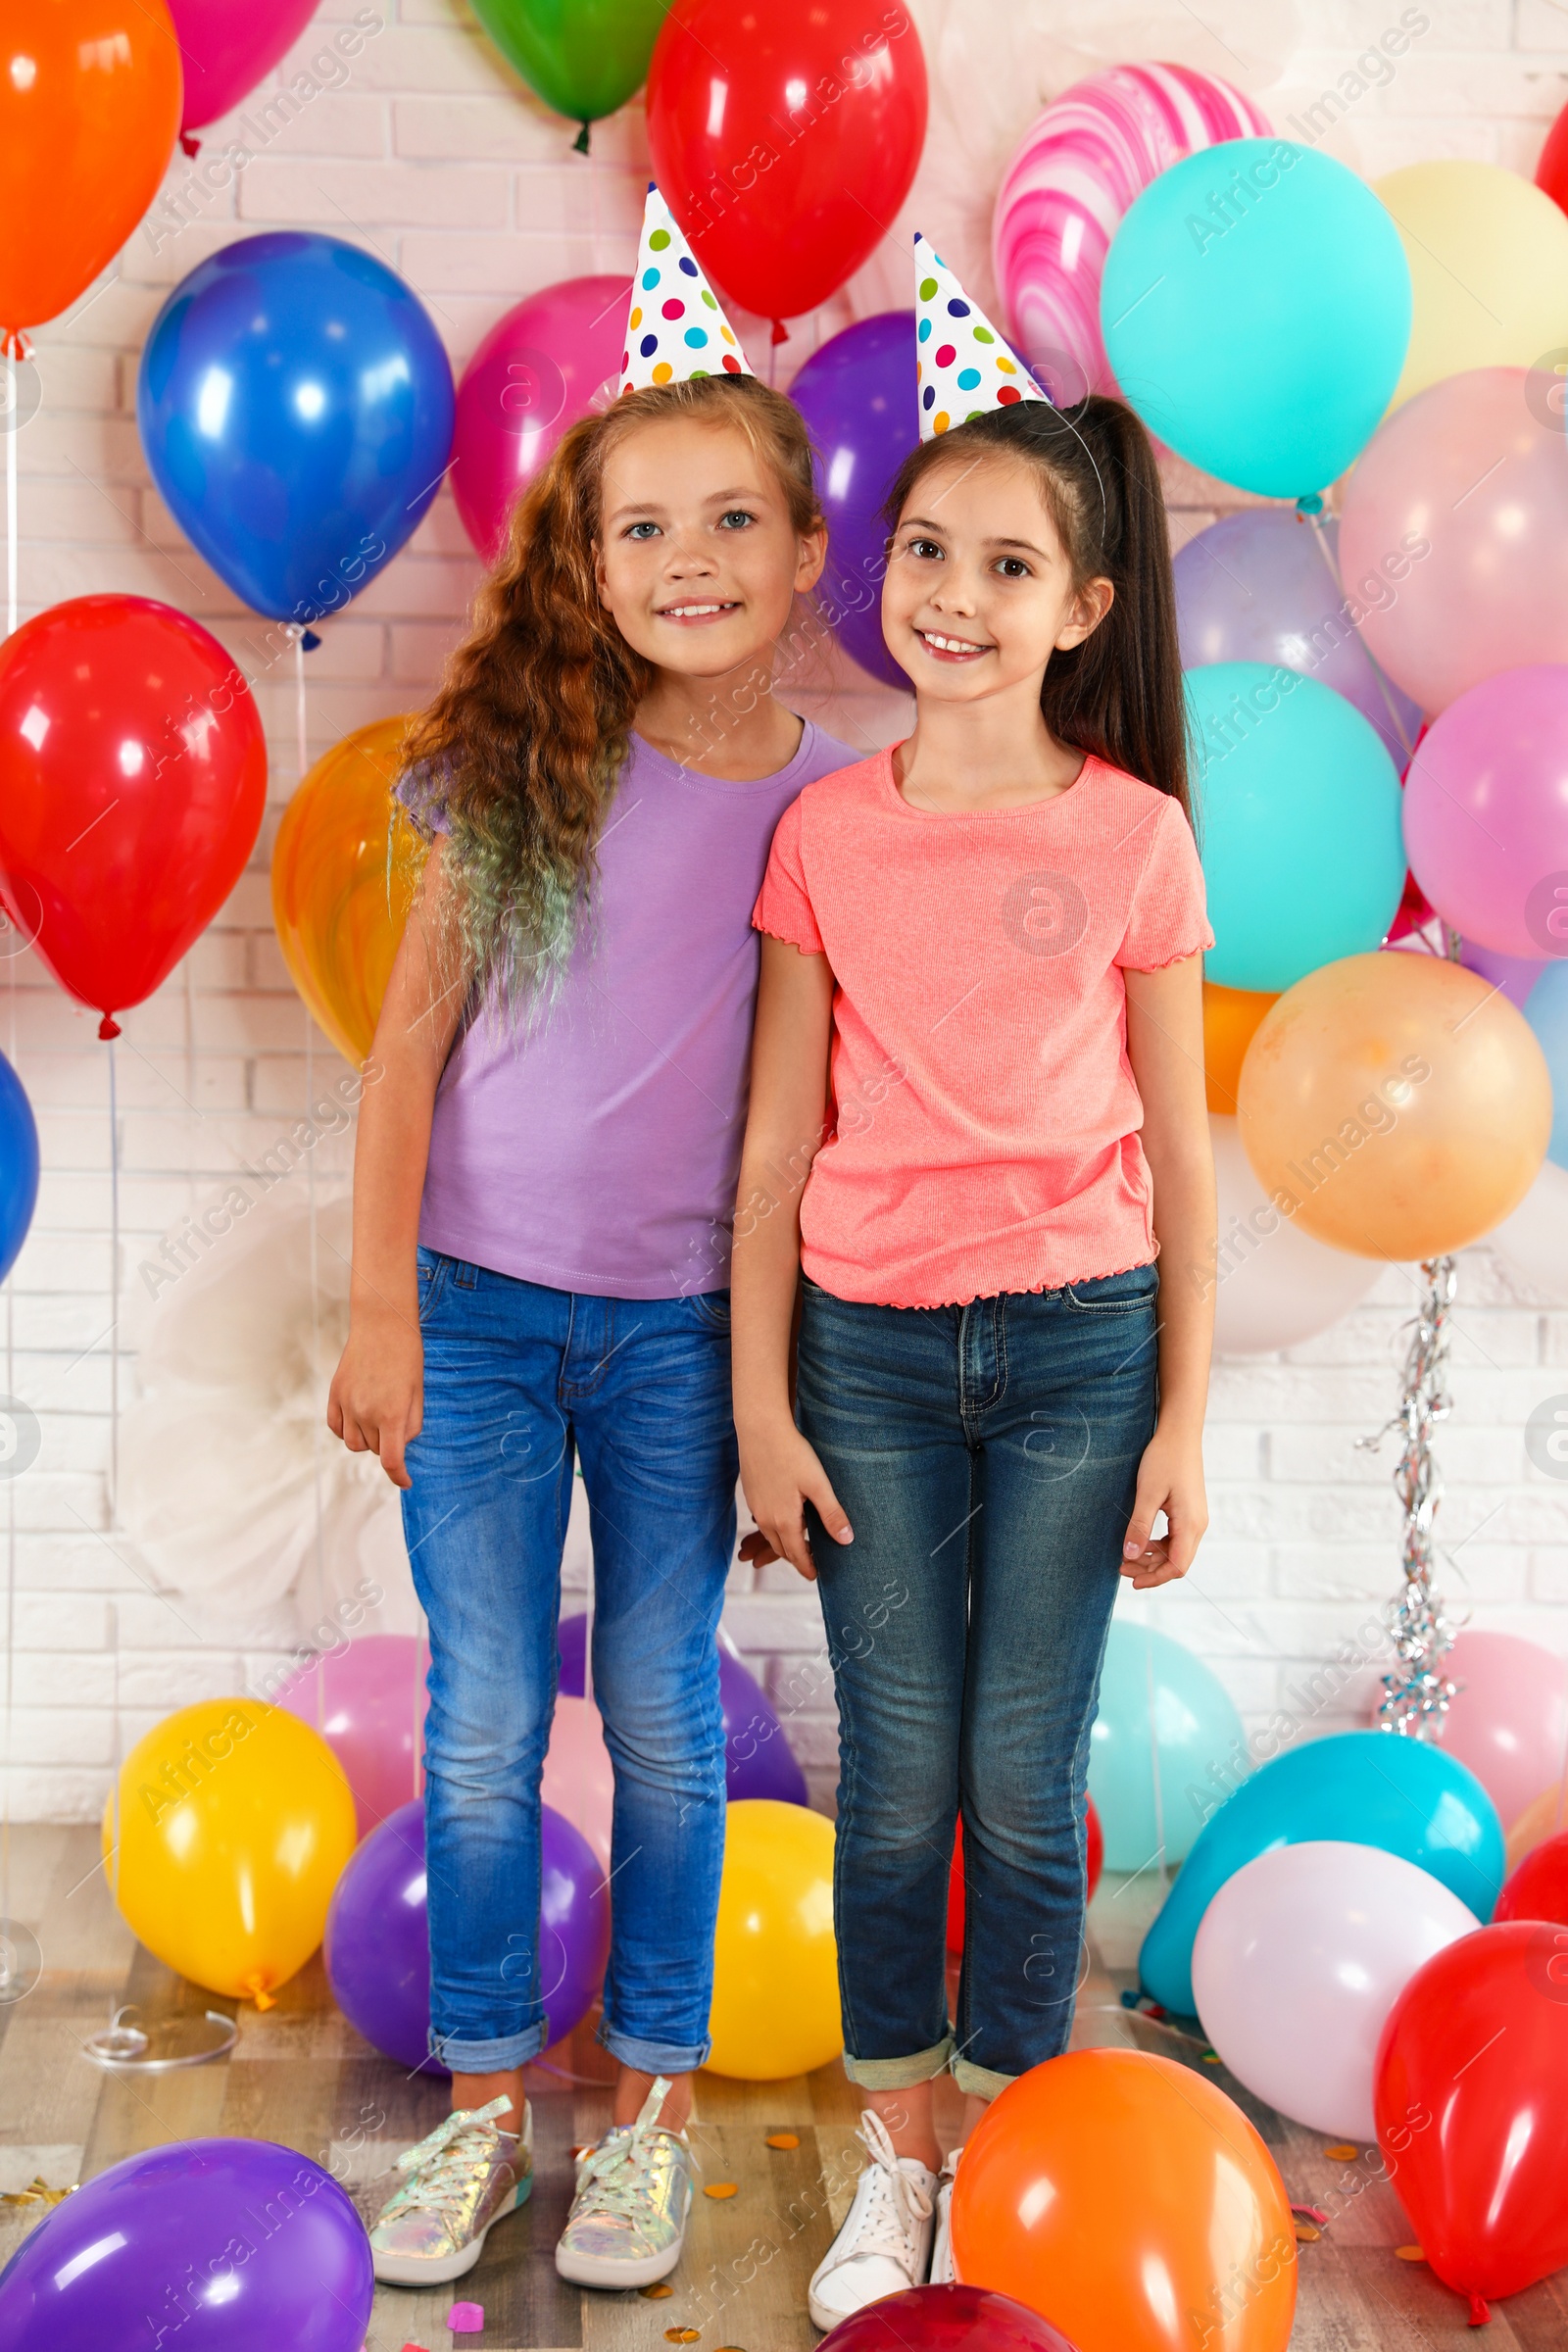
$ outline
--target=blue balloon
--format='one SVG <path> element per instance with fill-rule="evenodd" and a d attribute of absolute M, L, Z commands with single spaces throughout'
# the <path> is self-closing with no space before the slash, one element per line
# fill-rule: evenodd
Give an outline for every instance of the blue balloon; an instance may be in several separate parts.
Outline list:
<path fill-rule="evenodd" d="M 1568 960 L 1549 962 L 1530 991 L 1524 1004 L 1525 1017 L 1534 1032 L 1547 1062 L 1553 1093 L 1553 1119 L 1547 1156 L 1561 1166 L 1568 1167 Z"/>
<path fill-rule="evenodd" d="M 1281 992 L 1322 964 L 1381 946 L 1399 905 L 1406 871 L 1398 776 L 1378 733 L 1344 697 L 1286 666 L 1232 661 L 1186 672 L 1190 734 L 1196 743 L 1194 796 L 1210 922 L 1217 943 L 1204 961 L 1208 980 L 1243 990 Z"/>
<path fill-rule="evenodd" d="M 335 238 L 312 232 L 281 232 L 241 240 L 201 263 L 169 296 L 148 336 L 138 379 L 138 423 L 149 467 L 162 494 L 194 546 L 246 604 L 271 618 L 311 624 L 344 606 L 406 543 L 438 490 L 451 451 L 456 401 L 448 358 L 425 309 L 400 278 L 376 258 Z"/>
<path fill-rule="evenodd" d="M 36 1203 L 40 1166 L 37 1131 L 28 1100 L 13 1065 L 0 1054 L 0 1281 L 10 1272 L 27 1236 Z"/>
<path fill-rule="evenodd" d="M 1372 189 L 1343 165 L 1286 139 L 1244 139 L 1203 148 L 1163 171 L 1128 210 L 1105 257 L 1101 299 L 1102 341 L 1119 385 L 1149 429 L 1204 471 L 1258 494 L 1290 498 L 1320 491 L 1357 456 L 1380 421 L 1402 369 L 1411 322 L 1411 280 L 1398 230 Z"/>
<path fill-rule="evenodd" d="M 1102 1823 L 1106 1869 L 1136 1873 L 1148 1867 L 1161 1849 L 1170 1862 L 1184 1859 L 1213 1808 L 1251 1767 L 1239 1712 L 1212 1669 L 1180 1643 L 1157 1630 L 1112 1621 L 1102 1676 L 1098 1714 L 1092 1729 L 1087 1785 Z M 1154 1763 L 1158 1759 L 1157 1802 Z"/>
<path fill-rule="evenodd" d="M 844 648 L 858 665 L 882 682 L 908 691 L 909 679 L 885 647 L 879 616 L 886 532 L 880 509 L 899 467 L 918 442 L 918 414 L 915 403 L 916 341 L 914 313 L 900 310 L 871 316 L 839 332 L 808 359 L 791 384 L 791 396 L 805 416 L 818 455 L 818 486 L 829 527 L 828 559 L 816 597 Z"/>
<path fill-rule="evenodd" d="M 1491 1919 L 1504 1874 L 1504 1838 L 1495 1808 L 1476 1775 L 1439 1746 L 1369 1729 L 1306 1741 L 1263 1765 L 1231 1795 L 1200 1832 L 1139 1953 L 1139 1976 L 1143 1990 L 1176 2014 L 1196 2015 L 1191 1967 L 1194 1940 L 1206 1907 L 1219 1887 L 1246 1863 L 1279 1846 L 1319 1839 L 1367 1844 L 1400 1856 L 1435 1876 L 1484 1923 Z"/>

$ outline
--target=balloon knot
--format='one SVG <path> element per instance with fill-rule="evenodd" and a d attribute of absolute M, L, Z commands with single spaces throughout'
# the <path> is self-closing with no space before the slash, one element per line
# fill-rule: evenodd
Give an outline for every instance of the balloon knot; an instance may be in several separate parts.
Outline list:
<path fill-rule="evenodd" d="M 585 155 L 590 153 L 590 125 L 588 121 L 584 119 L 576 139 L 573 143 L 573 152 Z"/>
<path fill-rule="evenodd" d="M 179 142 L 182 152 L 188 157 L 195 157 L 200 149 L 201 141 L 193 132 L 182 130 L 179 135 Z"/>
<path fill-rule="evenodd" d="M 122 1033 L 121 1028 L 110 1013 L 105 1012 L 102 1017 L 98 1032 L 100 1040 L 107 1042 L 118 1038 Z"/>
<path fill-rule="evenodd" d="M 1471 2294 L 1469 2298 L 1469 2307 L 1467 2323 L 1470 2327 L 1479 2327 L 1489 2324 L 1492 2316 L 1487 2300 L 1478 2294 Z"/>
<path fill-rule="evenodd" d="M 26 364 L 33 358 L 33 347 L 27 333 L 22 329 L 0 329 L 0 353 L 9 361 L 15 364 Z"/>
<path fill-rule="evenodd" d="M 788 330 L 782 319 L 776 318 L 772 321 L 771 339 L 772 346 L 776 346 L 789 340 Z"/>
<path fill-rule="evenodd" d="M 315 631 L 308 627 L 303 630 L 300 641 L 301 649 L 304 653 L 309 653 L 318 648 L 321 642 L 321 637 Z"/>
<path fill-rule="evenodd" d="M 1296 509 L 1298 519 L 1306 519 L 1322 513 L 1324 504 L 1322 497 L 1316 493 L 1308 493 L 1298 497 L 1296 503 Z"/>
<path fill-rule="evenodd" d="M 276 2005 L 274 1997 L 268 1991 L 259 1973 L 254 1973 L 243 1981 L 243 1990 L 254 2002 L 259 2011 L 268 2011 Z"/>

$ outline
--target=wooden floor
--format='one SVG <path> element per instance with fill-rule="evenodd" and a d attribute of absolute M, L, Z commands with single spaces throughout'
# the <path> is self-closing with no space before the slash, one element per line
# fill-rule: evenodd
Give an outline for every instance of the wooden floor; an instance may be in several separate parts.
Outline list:
<path fill-rule="evenodd" d="M 79 2044 L 122 2002 L 140 2003 L 144 2018 L 238 2005 L 197 1993 L 135 1945 L 108 1900 L 92 1829 L 13 1830 L 11 1911 L 37 1934 L 45 1973 L 24 2000 L 0 2010 L 0 2191 L 15 2195 L 37 2176 L 56 2188 L 89 2179 L 129 2153 L 184 2137 L 230 2133 L 271 2138 L 331 2166 L 369 2218 L 389 2191 L 393 2156 L 441 2118 L 444 2084 L 412 2080 L 372 2053 L 334 2009 L 318 1960 L 283 1990 L 270 2013 L 241 2007 L 239 2040 L 228 2060 L 156 2078 L 109 2077 L 82 2057 Z M 567 2206 L 571 2145 L 597 2136 L 608 2122 L 607 2062 L 586 2028 L 528 2079 L 536 2131 L 536 2187 L 528 2208 L 493 2230 L 480 2266 L 457 2286 L 427 2296 L 390 2287 L 378 2291 L 367 2352 L 470 2345 L 514 2352 L 653 2352 L 669 2340 L 695 2340 L 703 2352 L 805 2352 L 819 2340 L 806 2313 L 806 2282 L 849 2204 L 859 2160 L 855 2097 L 836 2064 L 810 2077 L 761 2086 L 703 2078 L 696 2141 L 705 2182 L 738 2184 L 732 2198 L 698 2197 L 684 2261 L 668 2296 L 582 2294 L 557 2280 L 552 2251 Z M 1331 2214 L 1319 2241 L 1299 2246 L 1299 2295 L 1292 2352 L 1455 2352 L 1482 2342 L 1489 2352 L 1560 2352 L 1568 2342 L 1568 2273 L 1497 2307 L 1485 2338 L 1467 2329 L 1462 2305 L 1423 2266 L 1400 2261 L 1394 2250 L 1413 2235 L 1389 2186 L 1372 2177 L 1376 2151 L 1352 2164 L 1328 2159 L 1322 2137 L 1277 2118 L 1212 2066 L 1202 2068 L 1250 2113 L 1277 2158 L 1291 2197 Z M 1090 1921 L 1095 1959 L 1080 1997 L 1077 2044 L 1136 2043 L 1201 2067 L 1201 2046 L 1127 2014 L 1119 2003 L 1157 1886 L 1102 1886 Z M 0 2261 L 8 2257 L 44 2208 L 0 2204 Z M 445 2319 L 456 2295 L 483 2305 L 484 2332 L 453 2337 Z M 769 2150 L 768 2133 L 798 2133 L 795 2150 Z"/>

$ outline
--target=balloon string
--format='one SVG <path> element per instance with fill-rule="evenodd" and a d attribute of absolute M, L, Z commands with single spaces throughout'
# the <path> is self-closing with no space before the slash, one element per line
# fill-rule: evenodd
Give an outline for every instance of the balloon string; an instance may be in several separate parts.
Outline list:
<path fill-rule="evenodd" d="M 1413 754 L 1413 745 L 1406 732 L 1394 700 L 1390 683 L 1357 625 L 1356 633 L 1372 670 L 1387 710 L 1390 721 L 1404 753 L 1407 763 Z M 1342 604 L 1348 603 L 1339 566 L 1329 546 L 1320 514 L 1314 512 L 1307 514 L 1317 544 Z"/>
<path fill-rule="evenodd" d="M 325 1608 L 322 1423 L 319 1396 L 319 1319 L 318 1230 L 315 1150 L 307 1153 L 307 1186 L 311 1312 L 311 1375 L 316 1588 L 312 1614 L 323 1613 Z M 308 710 L 303 629 L 295 637 L 297 769 L 302 784 L 309 768 Z M 314 1022 L 308 1006 L 304 1008 L 306 1114 L 308 1126 L 314 1115 Z M 318 1683 L 324 1681 L 324 1667 L 318 1662 Z"/>
<path fill-rule="evenodd" d="M 118 1124 L 116 1051 L 113 1037 L 108 1042 L 108 1066 L 111 1161 L 111 1248 L 110 1292 L 111 1321 L 109 1332 L 111 1402 L 109 1510 L 111 1531 L 118 1526 L 120 1412 L 118 1321 L 120 1258 L 120 1150 Z"/>
<path fill-rule="evenodd" d="M 1162 1885 L 1166 1874 L 1166 1844 L 1163 1815 L 1163 1800 L 1157 1734 L 1152 1643 L 1146 1649 L 1146 1674 L 1149 1708 L 1149 1728 L 1158 1870 Z"/>
<path fill-rule="evenodd" d="M 18 364 L 15 358 L 7 358 L 9 402 L 5 418 L 10 428 L 6 434 L 7 532 L 7 637 L 18 627 L 19 597 L 19 526 L 18 443 L 20 387 L 18 380 Z"/>

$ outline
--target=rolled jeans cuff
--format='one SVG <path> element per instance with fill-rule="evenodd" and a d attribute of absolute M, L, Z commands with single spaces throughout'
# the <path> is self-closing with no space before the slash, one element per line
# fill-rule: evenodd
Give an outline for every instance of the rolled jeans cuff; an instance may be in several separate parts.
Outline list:
<path fill-rule="evenodd" d="M 465 2041 L 455 2034 L 439 2035 L 432 2030 L 429 2035 L 429 2055 L 454 2074 L 476 2076 L 516 2071 L 537 2057 L 546 2045 L 546 2027 L 543 2022 L 519 2034 L 481 2041 Z"/>
<path fill-rule="evenodd" d="M 597 2038 L 617 2062 L 635 2071 L 649 2075 L 672 2078 L 699 2070 L 707 2063 L 711 2045 L 709 2039 L 697 2044 L 681 2045 L 640 2039 L 602 2025 Z"/>
<path fill-rule="evenodd" d="M 956 2046 L 951 2034 L 938 2044 L 907 2057 L 893 2059 L 860 2059 L 845 2053 L 843 2062 L 848 2079 L 860 2087 L 876 2090 L 893 2090 L 912 2087 L 935 2078 L 948 2070 Z"/>
<path fill-rule="evenodd" d="M 997 2096 L 1018 2078 L 1012 2075 L 1001 2073 L 980 2066 L 961 2056 L 954 2059 L 952 2070 L 957 2087 L 966 2096 L 975 2096 L 990 2100 Z"/>

